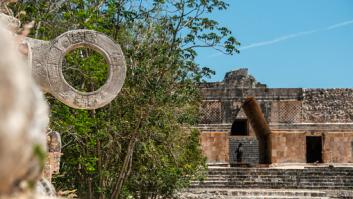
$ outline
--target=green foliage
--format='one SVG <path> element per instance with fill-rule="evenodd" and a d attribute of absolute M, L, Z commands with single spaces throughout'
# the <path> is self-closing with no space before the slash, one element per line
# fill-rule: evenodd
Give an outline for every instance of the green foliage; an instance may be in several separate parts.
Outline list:
<path fill-rule="evenodd" d="M 190 180 L 200 177 L 205 167 L 205 160 L 200 151 L 198 131 L 191 127 L 197 124 L 200 101 L 198 85 L 204 77 L 214 73 L 208 67 L 198 65 L 195 61 L 197 54 L 197 48 L 214 48 L 228 54 L 236 53 L 238 43 L 227 28 L 220 26 L 218 22 L 207 17 L 213 10 L 224 10 L 229 6 L 221 0 L 87 0 L 65 0 L 61 1 L 33 0 L 21 0 L 14 6 L 15 14 L 25 10 L 27 15 L 20 15 L 23 22 L 35 20 L 36 24 L 31 33 L 33 37 L 40 39 L 51 39 L 68 30 L 81 28 L 92 29 L 105 33 L 121 45 L 128 67 L 126 80 L 123 89 L 115 100 L 106 107 L 92 111 L 71 109 L 49 96 L 47 97 L 51 107 L 51 127 L 61 133 L 64 146 L 61 168 L 61 174 L 54 179 L 57 187 L 66 190 L 77 189 L 80 198 L 115 198 L 120 197 L 146 198 L 169 197 L 176 191 L 187 186 Z M 67 69 L 65 79 L 76 88 L 85 91 L 96 90 L 105 81 L 106 67 L 99 55 L 84 49 L 79 49 L 65 57 Z"/>
<path fill-rule="evenodd" d="M 45 150 L 41 145 L 37 144 L 36 143 L 33 147 L 33 153 L 35 157 L 38 161 L 40 164 L 41 168 L 43 168 L 45 164 L 45 159 L 46 161 L 47 154 Z"/>
<path fill-rule="evenodd" d="M 90 92 L 94 91 L 104 85 L 108 75 L 108 65 L 105 59 L 102 55 L 95 51 L 91 49 L 87 48 L 78 48 L 66 54 L 65 58 L 63 62 L 63 74 L 65 78 L 71 86 L 80 91 Z"/>
<path fill-rule="evenodd" d="M 144 143 L 137 147 L 135 159 L 136 165 L 133 170 L 127 186 L 129 187 L 130 194 L 137 198 L 144 198 L 154 196 L 160 196 L 171 197 L 175 190 L 188 186 L 190 181 L 200 177 L 202 172 L 205 159 L 199 157 L 200 152 L 198 141 L 199 137 L 198 131 L 193 130 L 189 132 L 182 129 L 183 132 L 171 134 L 167 142 L 160 142 L 153 140 Z"/>

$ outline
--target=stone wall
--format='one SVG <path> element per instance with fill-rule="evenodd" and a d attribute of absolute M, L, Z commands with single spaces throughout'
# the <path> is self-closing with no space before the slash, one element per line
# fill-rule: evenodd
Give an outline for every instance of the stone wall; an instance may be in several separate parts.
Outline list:
<path fill-rule="evenodd" d="M 253 166 L 259 163 L 259 149 L 258 142 L 256 138 L 257 137 L 247 136 L 230 136 L 229 145 L 229 160 L 230 164 L 237 163 L 236 157 L 236 153 L 235 152 L 240 143 L 242 143 L 243 150 L 242 163 L 246 163 L 251 165 Z"/>
<path fill-rule="evenodd" d="M 322 136 L 322 159 L 324 163 L 353 163 L 353 131 L 336 131 L 338 132 L 330 131 L 325 132 L 323 128 L 321 131 L 310 131 L 302 129 L 296 130 L 273 130 L 271 135 L 272 153 L 272 163 L 306 163 L 306 136 Z"/>
<path fill-rule="evenodd" d="M 202 117 L 200 123 L 203 124 L 216 124 L 223 123 L 223 115 L 222 102 L 218 100 L 206 100 L 208 101 L 203 101 L 200 111 Z"/>
<path fill-rule="evenodd" d="M 204 154 L 207 158 L 207 163 L 213 164 L 216 163 L 221 163 L 228 164 L 229 162 L 229 137 L 228 133 L 220 132 L 203 132 L 200 137 L 201 141 L 201 146 Z"/>
<path fill-rule="evenodd" d="M 201 108 L 202 117 L 201 124 L 210 124 L 231 123 L 237 118 L 245 118 L 245 116 L 239 108 L 241 107 L 242 101 L 246 96 L 255 96 L 260 105 L 265 117 L 269 122 L 280 123 L 346 123 L 353 122 L 353 89 L 304 89 L 302 93 L 297 89 L 267 89 L 267 91 L 260 89 L 250 89 L 244 90 L 232 89 L 228 90 L 220 89 L 217 97 L 211 93 L 210 94 L 208 89 L 204 89 L 203 92 L 205 100 Z"/>
<path fill-rule="evenodd" d="M 249 96 L 255 97 L 259 103 L 266 118 L 269 122 L 280 123 L 342 123 L 353 122 L 353 89 L 346 88 L 338 89 L 313 89 L 291 88 L 268 88 L 261 84 L 257 83 L 255 79 L 245 71 L 243 69 L 229 73 L 223 82 L 211 83 L 207 83 L 200 85 L 201 91 L 204 102 L 201 108 L 202 116 L 203 120 L 200 120 L 202 124 L 232 123 L 237 116 L 238 111 L 244 99 Z"/>
<path fill-rule="evenodd" d="M 308 122 L 321 123 L 327 122 L 334 123 L 338 123 L 353 122 L 353 89 L 304 89 L 303 102 L 303 121 Z"/>
<path fill-rule="evenodd" d="M 277 100 L 275 101 L 271 101 L 271 110 L 268 119 L 269 122 L 274 123 L 298 123 L 302 122 L 302 101 L 296 100 L 287 100 L 279 101 L 281 100 Z"/>
<path fill-rule="evenodd" d="M 277 131 L 273 131 L 271 135 L 272 160 L 272 163 L 305 163 L 306 161 L 306 143 L 305 132 L 299 132 Z"/>
<path fill-rule="evenodd" d="M 323 161 L 327 163 L 353 163 L 353 132 L 348 132 L 344 133 L 340 132 L 329 132 L 324 134 L 323 139 Z"/>

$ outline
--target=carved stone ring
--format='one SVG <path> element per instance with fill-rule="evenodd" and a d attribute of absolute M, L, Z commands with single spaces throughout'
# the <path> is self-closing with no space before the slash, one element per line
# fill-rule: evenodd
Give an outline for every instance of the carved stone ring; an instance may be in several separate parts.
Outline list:
<path fill-rule="evenodd" d="M 126 75 L 126 66 L 124 56 L 120 46 L 114 43 L 110 38 L 99 32 L 88 30 L 72 30 L 64 33 L 51 41 L 34 40 L 27 37 L 26 41 L 29 50 L 28 57 L 29 63 L 32 68 L 32 74 L 38 85 L 40 85 L 43 90 L 50 93 L 62 102 L 71 107 L 81 109 L 94 109 L 99 108 L 109 103 L 115 98 L 122 88 Z M 103 86 L 97 90 L 92 92 L 82 92 L 77 90 L 67 83 L 63 75 L 62 66 L 65 55 L 69 52 L 80 47 L 86 47 L 95 50 L 104 56 L 109 66 L 109 70 L 107 80 Z"/>

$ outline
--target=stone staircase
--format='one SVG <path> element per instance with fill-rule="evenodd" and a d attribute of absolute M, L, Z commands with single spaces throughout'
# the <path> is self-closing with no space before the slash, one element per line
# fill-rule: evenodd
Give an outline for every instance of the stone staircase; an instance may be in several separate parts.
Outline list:
<path fill-rule="evenodd" d="M 302 169 L 285 169 L 263 168 L 210 168 L 208 172 L 208 176 L 204 181 L 192 183 L 190 189 L 187 191 L 190 197 L 183 198 L 226 198 L 287 198 L 353 198 L 353 168 L 347 167 L 311 167 Z"/>
<path fill-rule="evenodd" d="M 213 168 L 209 169 L 207 179 L 201 182 L 193 182 L 191 188 L 247 188 L 288 189 L 332 189 L 353 190 L 353 168 L 331 168 L 327 167 L 323 168 L 317 167 L 312 168 L 298 169 L 279 169 L 257 168 Z"/>
<path fill-rule="evenodd" d="M 275 199 L 273 198 L 280 199 L 299 199 L 297 198 L 304 199 L 327 199 L 329 198 L 326 193 L 322 191 L 302 190 L 291 190 L 269 189 L 189 189 L 188 191 L 183 193 L 178 196 L 179 199 L 261 199 Z"/>
<path fill-rule="evenodd" d="M 236 157 L 236 153 L 235 152 L 240 143 L 242 144 L 243 150 L 242 163 L 245 163 L 254 166 L 258 164 L 259 164 L 259 149 L 258 142 L 256 138 L 257 137 L 245 136 L 230 136 L 229 139 L 229 163 L 232 165 L 237 163 Z"/>

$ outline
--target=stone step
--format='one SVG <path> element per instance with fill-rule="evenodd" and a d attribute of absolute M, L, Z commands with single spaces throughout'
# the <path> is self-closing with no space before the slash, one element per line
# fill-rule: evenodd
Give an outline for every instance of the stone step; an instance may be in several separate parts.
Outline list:
<path fill-rule="evenodd" d="M 325 183 L 325 182 L 329 183 L 346 184 L 351 184 L 353 183 L 353 179 L 351 178 L 350 180 L 349 178 L 345 179 L 338 179 L 340 178 L 335 179 L 331 179 L 321 178 L 323 179 L 316 178 L 318 179 L 312 178 L 313 179 L 307 178 L 303 179 L 297 178 L 299 179 L 294 178 L 290 179 L 291 178 L 271 177 L 264 178 L 262 177 L 250 177 L 248 178 L 207 178 L 203 181 L 205 182 L 210 181 L 216 181 L 233 182 L 237 182 L 241 181 L 241 182 L 245 181 L 264 182 L 289 182 L 308 183 Z"/>
<path fill-rule="evenodd" d="M 268 189 L 272 189 L 275 187 L 271 186 L 260 186 L 262 187 L 254 186 L 245 186 L 241 187 L 237 186 L 238 187 L 232 186 L 226 186 L 222 185 L 214 186 L 208 186 L 200 185 L 198 186 L 192 186 L 189 188 L 219 188 L 226 189 L 243 188 L 245 189 L 250 188 L 257 188 Z M 298 187 L 292 188 L 294 187 L 289 187 L 287 188 L 294 189 L 299 189 L 303 188 L 308 189 L 322 190 L 323 191 L 328 189 L 339 190 L 345 190 L 347 191 L 352 190 L 352 187 L 348 188 L 346 187 L 325 187 L 319 186 L 321 187 Z"/>
<path fill-rule="evenodd" d="M 199 185 L 201 186 L 194 186 L 196 187 L 191 186 L 190 188 L 218 188 L 227 189 L 242 188 L 246 189 L 247 188 L 258 188 L 269 189 L 273 189 L 273 186 L 263 186 L 259 187 L 253 186 L 236 187 L 230 186 L 218 185 L 220 186 L 205 186 Z M 319 190 L 323 190 L 323 191 L 327 189 L 341 190 L 345 190 L 347 191 L 352 190 L 352 187 L 349 188 L 345 187 L 323 187 L 319 186 L 321 187 L 305 187 L 305 189 L 312 189 Z M 288 187 L 291 189 L 297 189 L 299 188 Z"/>
<path fill-rule="evenodd" d="M 240 171 L 236 172 L 228 171 L 230 172 L 223 171 L 225 172 L 208 172 L 208 175 L 274 175 L 289 174 L 294 175 L 313 176 L 320 176 L 324 175 L 333 176 L 343 176 L 352 175 L 353 173 L 353 172 L 315 172 L 317 173 L 312 172 L 308 173 L 304 172 L 266 172 L 249 172 L 243 171 L 245 172 Z"/>
<path fill-rule="evenodd" d="M 299 199 L 297 196 L 293 197 L 294 196 L 239 196 L 241 197 L 235 196 L 237 197 L 230 197 L 228 198 L 230 199 Z M 318 198 L 323 199 L 329 199 L 329 197 L 305 197 L 301 196 L 300 199 L 316 199 Z M 225 199 L 229 199 L 227 198 L 225 198 Z"/>
<path fill-rule="evenodd" d="M 299 185 L 300 184 L 328 184 L 345 185 L 350 186 L 348 185 L 353 185 L 353 184 L 352 180 L 329 180 L 331 181 L 325 180 L 316 180 L 304 179 L 292 180 L 286 179 L 270 178 L 266 179 L 262 178 L 251 178 L 247 179 L 207 179 L 201 182 L 204 183 L 220 182 L 227 183 L 248 183 L 246 182 L 255 183 L 260 183 L 258 182 L 267 183 L 294 183 Z"/>
<path fill-rule="evenodd" d="M 219 177 L 215 178 L 211 177 L 206 178 L 205 180 L 214 181 L 246 181 L 257 180 L 262 179 L 262 181 L 278 181 L 278 180 L 282 181 L 286 181 L 290 182 L 294 181 L 307 182 L 326 182 L 345 183 L 352 183 L 353 181 L 353 179 L 351 178 L 333 178 L 329 179 L 325 178 L 297 178 L 279 177 L 276 176 L 272 177 L 254 177 L 234 178 L 223 178 Z"/>
<path fill-rule="evenodd" d="M 283 188 L 294 189 L 338 189 L 348 190 L 353 188 L 353 168 L 317 168 L 295 169 L 283 169 L 251 168 L 213 168 L 209 169 L 208 176 L 203 182 L 192 182 L 191 187 L 195 188 L 199 187 L 206 188 L 266 188 L 279 189 Z"/>
<path fill-rule="evenodd" d="M 316 166 L 312 166 L 310 167 L 304 167 L 305 170 L 309 171 L 321 169 L 319 170 L 331 170 L 348 171 L 353 171 L 353 167 L 324 167 Z M 262 169 L 271 170 L 281 170 L 281 168 L 262 167 L 256 167 L 258 168 L 250 168 L 253 170 L 264 170 Z M 230 168 L 214 167 L 215 168 L 210 168 L 214 170 L 230 169 L 234 169 L 235 170 L 239 168 Z M 301 169 L 291 168 L 288 170 L 299 170 Z"/>
<path fill-rule="evenodd" d="M 246 173 L 244 172 L 251 173 L 284 173 L 282 172 L 294 173 L 298 172 L 303 173 L 343 173 L 341 174 L 348 173 L 352 173 L 353 171 L 353 170 L 328 170 L 322 169 L 322 170 L 318 168 L 317 170 L 311 170 L 309 171 L 305 169 L 286 169 L 288 170 L 282 169 L 268 169 L 264 168 L 260 170 L 260 169 L 251 168 L 241 167 L 225 167 L 227 168 L 217 169 L 213 169 L 213 168 L 208 171 L 211 173 L 216 172 L 220 172 L 220 173 L 224 172 L 231 173 L 231 172 L 238 173 L 236 172 L 242 173 Z"/>
<path fill-rule="evenodd" d="M 217 184 L 223 183 L 235 185 L 240 184 L 238 185 L 249 184 L 260 184 L 267 183 L 275 185 L 278 184 L 293 184 L 293 186 L 304 185 L 328 185 L 347 186 L 353 186 L 353 183 L 347 182 L 337 182 L 317 181 L 319 182 L 311 181 L 298 181 L 300 182 L 294 181 L 282 181 L 275 179 L 268 180 L 258 179 L 253 179 L 249 180 L 236 181 L 230 180 L 213 180 L 195 181 L 191 182 L 194 184 L 210 184 L 219 183 Z"/>
<path fill-rule="evenodd" d="M 320 198 L 328 198 L 325 192 L 321 191 L 311 190 L 298 190 L 282 189 L 284 190 L 278 189 L 190 189 L 185 191 L 183 196 L 178 198 L 185 199 L 202 199 L 211 199 L 222 198 L 226 199 L 235 198 L 289 198 L 296 198 L 296 199 L 300 198 L 302 199 L 311 198 L 315 199 Z"/>
<path fill-rule="evenodd" d="M 197 183 L 189 185 L 193 188 L 199 188 L 197 187 L 207 188 L 272 188 L 279 189 L 283 188 L 300 189 L 336 189 L 349 190 L 353 189 L 353 186 L 342 185 L 314 184 L 308 184 L 296 186 L 289 183 L 287 184 L 283 184 L 263 183 L 253 183 L 249 182 L 240 184 L 220 183 L 215 182 L 213 183 Z"/>
<path fill-rule="evenodd" d="M 209 170 L 209 173 L 254 173 L 284 173 L 282 172 L 291 173 L 296 173 L 296 172 L 312 174 L 319 173 L 335 173 L 339 174 L 340 173 L 342 174 L 353 173 L 353 170 L 345 171 L 347 170 L 322 170 L 320 169 L 316 170 L 312 170 L 308 171 L 305 169 L 286 169 L 288 170 L 280 169 L 258 169 L 242 167 L 234 168 L 230 167 L 232 168 L 217 169 L 213 169 Z"/>
<path fill-rule="evenodd" d="M 300 182 L 298 183 L 311 182 L 313 183 L 318 182 L 316 183 L 324 182 L 341 183 L 348 184 L 353 183 L 353 180 L 351 179 L 324 179 L 326 178 L 321 179 L 317 179 L 313 178 L 313 179 L 308 178 L 304 179 L 298 178 L 290 178 L 270 177 L 266 178 L 260 177 L 250 177 L 248 178 L 207 178 L 203 181 L 224 181 L 233 182 L 246 181 L 250 181 L 277 182 Z"/>
<path fill-rule="evenodd" d="M 255 173 L 257 172 L 236 172 L 238 173 L 232 172 L 224 172 L 222 173 L 209 173 L 206 175 L 229 175 L 233 176 L 242 175 L 284 175 L 282 174 L 292 175 L 311 176 L 324 176 L 322 175 L 331 176 L 343 176 L 352 175 L 353 173 L 353 172 L 349 173 L 335 173 L 331 172 L 321 173 L 311 173 L 293 172 L 261 172 Z"/>
<path fill-rule="evenodd" d="M 325 174 L 324 174 L 321 176 L 316 176 L 304 175 L 306 176 L 299 175 L 295 175 L 280 174 L 276 175 L 216 175 L 218 176 L 212 175 L 207 176 L 210 178 L 222 178 L 233 179 L 252 178 L 270 178 L 274 177 L 277 178 L 294 179 L 298 178 L 303 179 L 322 179 L 329 180 L 334 179 L 332 180 L 341 179 L 351 179 L 351 178 L 353 175 L 338 176 L 340 175 L 332 176 L 325 176 Z"/>

